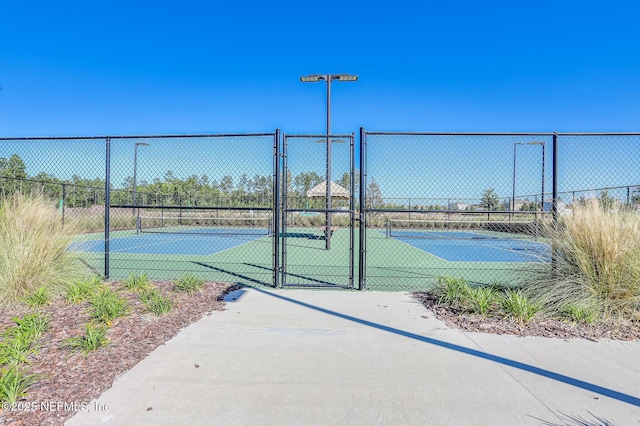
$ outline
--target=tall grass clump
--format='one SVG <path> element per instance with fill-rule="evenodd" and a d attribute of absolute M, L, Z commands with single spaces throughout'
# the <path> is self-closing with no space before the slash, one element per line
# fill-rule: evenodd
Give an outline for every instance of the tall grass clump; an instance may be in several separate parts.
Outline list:
<path fill-rule="evenodd" d="M 528 293 L 536 300 L 542 303 L 547 311 L 558 313 L 566 312 L 568 306 L 596 306 L 600 317 L 614 316 L 620 318 L 639 319 L 640 303 L 640 213 L 615 206 L 606 209 L 595 199 L 574 207 L 573 213 L 562 217 L 557 226 L 551 226 L 546 230 L 555 254 L 551 268 L 538 268 L 528 286 Z"/>
<path fill-rule="evenodd" d="M 75 256 L 67 249 L 73 238 L 73 230 L 63 226 L 61 219 L 52 202 L 40 195 L 27 195 L 16 193 L 0 200 L 0 305 L 12 305 L 32 295 L 39 289 L 45 287 L 58 294 L 65 286 L 69 278 L 77 274 L 79 267 L 75 260 Z"/>

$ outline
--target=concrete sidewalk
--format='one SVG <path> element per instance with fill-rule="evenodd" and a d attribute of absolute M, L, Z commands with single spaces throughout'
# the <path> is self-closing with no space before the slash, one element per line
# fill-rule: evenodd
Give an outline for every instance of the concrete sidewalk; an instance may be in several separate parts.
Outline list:
<path fill-rule="evenodd" d="M 447 327 L 407 294 L 395 293 L 294 290 L 272 291 L 245 288 L 229 295 L 227 310 L 205 317 L 156 350 L 113 384 L 92 406 L 104 409 L 78 413 L 66 425 L 332 425 L 583 425 L 640 425 L 640 342 L 568 340 L 507 336 L 463 332 Z"/>

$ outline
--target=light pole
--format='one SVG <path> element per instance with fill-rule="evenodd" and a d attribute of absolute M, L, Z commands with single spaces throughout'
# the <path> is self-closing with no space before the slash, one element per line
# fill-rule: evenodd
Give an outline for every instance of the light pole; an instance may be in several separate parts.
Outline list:
<path fill-rule="evenodd" d="M 516 149 L 518 145 L 524 145 L 524 143 L 520 142 L 516 142 L 518 143 L 514 143 L 513 165 L 513 177 L 512 192 L 512 196 L 511 211 L 515 213 L 515 202 L 516 182 L 516 161 L 517 149 Z"/>
<path fill-rule="evenodd" d="M 541 167 L 542 171 L 541 192 L 541 210 L 544 211 L 544 201 L 545 181 L 544 183 L 545 177 L 545 142 L 543 141 L 534 141 L 527 143 L 530 145 L 541 145 L 542 149 L 542 163 Z"/>
<path fill-rule="evenodd" d="M 526 145 L 541 145 L 542 147 L 542 180 L 541 187 L 542 185 L 541 200 L 541 208 L 544 212 L 544 195 L 545 185 L 544 181 L 545 175 L 545 141 L 530 141 L 532 142 L 527 142 Z M 513 175 L 513 181 L 512 204 L 512 212 L 515 212 L 515 200 L 516 178 L 516 149 L 518 145 L 525 145 L 526 144 L 518 141 L 517 143 L 514 143 L 514 152 Z"/>
<path fill-rule="evenodd" d="M 133 183 L 133 207 L 134 205 L 133 212 L 135 216 L 135 214 L 137 203 L 136 193 L 137 187 L 137 158 L 138 146 L 149 146 L 149 144 L 145 142 L 137 142 L 135 143 L 134 154 L 134 160 Z"/>
<path fill-rule="evenodd" d="M 325 234 L 326 250 L 330 250 L 331 226 L 331 213 L 328 211 L 331 210 L 331 160 L 332 156 L 331 149 L 332 142 L 329 136 L 331 133 L 331 82 L 335 80 L 344 82 L 357 81 L 358 76 L 349 74 L 313 74 L 305 76 L 301 76 L 300 81 L 304 83 L 309 82 L 315 82 L 326 81 L 326 132 L 327 136 L 326 141 L 327 146 L 326 151 L 326 224 Z"/>

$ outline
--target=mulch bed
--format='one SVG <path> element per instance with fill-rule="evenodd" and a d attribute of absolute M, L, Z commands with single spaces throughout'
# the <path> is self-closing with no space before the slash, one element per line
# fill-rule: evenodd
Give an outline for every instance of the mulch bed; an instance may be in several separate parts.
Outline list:
<path fill-rule="evenodd" d="M 173 337 L 182 329 L 214 311 L 224 310 L 223 296 L 234 288 L 227 284 L 207 282 L 202 291 L 193 295 L 172 293 L 172 282 L 153 282 L 165 294 L 171 294 L 175 308 L 165 316 L 157 317 L 147 312 L 134 294 L 121 292 L 128 300 L 131 310 L 128 316 L 115 320 L 107 334 L 111 343 L 86 357 L 72 352 L 61 346 L 64 339 L 84 333 L 84 325 L 91 320 L 86 312 L 86 304 L 67 305 L 61 299 L 42 309 L 49 316 L 49 328 L 40 342 L 40 349 L 31 362 L 30 374 L 40 374 L 44 377 L 27 389 L 28 396 L 20 403 L 38 403 L 49 402 L 53 405 L 65 403 L 69 406 L 83 407 L 111 387 L 114 381 L 146 357 L 152 351 Z M 61 425 L 76 413 L 61 407 L 60 411 L 49 410 L 19 411 L 0 411 L 0 425 Z M 0 331 L 16 324 L 10 318 L 21 317 L 30 311 L 24 308 L 3 311 L 0 315 Z M 121 283 L 109 283 L 115 290 Z"/>
<path fill-rule="evenodd" d="M 444 304 L 439 304 L 436 296 L 427 292 L 415 292 L 412 296 L 419 301 L 439 319 L 448 325 L 465 331 L 498 334 L 509 334 L 521 336 L 537 336 L 562 339 L 581 338 L 596 341 L 600 339 L 625 340 L 640 340 L 640 323 L 600 323 L 596 324 L 576 323 L 554 319 L 534 319 L 525 324 L 520 324 L 515 320 L 507 318 L 494 318 L 488 317 L 483 319 L 479 315 L 466 313 L 460 310 Z"/>

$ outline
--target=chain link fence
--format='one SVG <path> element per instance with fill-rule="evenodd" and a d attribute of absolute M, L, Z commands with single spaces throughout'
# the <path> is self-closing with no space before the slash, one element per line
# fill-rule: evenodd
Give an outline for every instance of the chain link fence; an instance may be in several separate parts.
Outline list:
<path fill-rule="evenodd" d="M 430 288 L 441 276 L 463 278 L 473 283 L 510 285 L 517 284 L 533 263 L 552 267 L 552 248 L 544 233 L 545 225 L 575 211 L 590 200 L 596 200 L 602 208 L 613 211 L 622 208 L 637 210 L 639 199 L 640 134 L 587 134 L 519 133 L 509 134 L 435 133 L 383 133 L 362 131 L 365 165 L 363 184 L 366 231 L 362 233 L 361 282 L 367 289 L 401 290 Z"/>
<path fill-rule="evenodd" d="M 121 279 L 133 273 L 146 273 L 153 279 L 169 279 L 192 273 L 213 280 L 272 286 L 304 286 L 406 291 L 429 288 L 441 276 L 463 277 L 473 283 L 513 285 L 530 264 L 551 265 L 551 247 L 543 232 L 544 225 L 572 214 L 578 207 L 596 200 L 604 209 L 637 211 L 640 204 L 640 134 L 515 133 L 511 134 L 447 133 L 392 133 L 361 131 L 359 141 L 352 135 L 280 135 L 278 131 L 271 133 L 217 135 L 32 138 L 0 138 L 0 195 L 4 198 L 15 192 L 43 195 L 75 238 L 70 250 L 76 251 L 87 268 L 108 278 Z"/>

